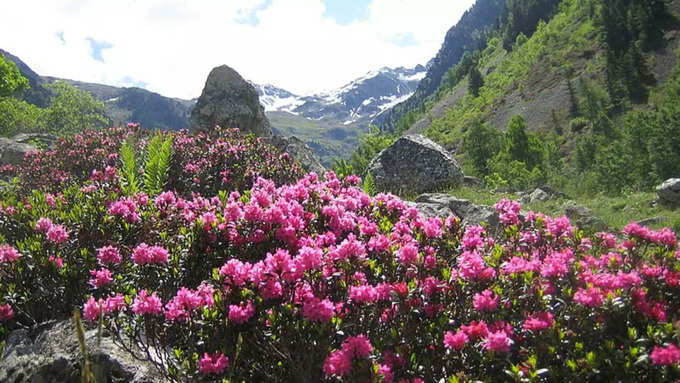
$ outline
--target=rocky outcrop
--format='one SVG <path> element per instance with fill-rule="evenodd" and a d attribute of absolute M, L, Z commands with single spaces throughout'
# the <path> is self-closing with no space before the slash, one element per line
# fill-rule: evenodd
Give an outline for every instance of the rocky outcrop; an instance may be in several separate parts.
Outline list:
<path fill-rule="evenodd" d="M 661 184 L 656 187 L 656 190 L 659 202 L 666 205 L 676 206 L 680 206 L 680 178 L 672 178 L 665 181 Z"/>
<path fill-rule="evenodd" d="M 13 140 L 20 143 L 31 144 L 37 144 L 41 146 L 49 149 L 53 148 L 57 141 L 58 137 L 54 135 L 45 133 L 21 133 L 12 137 L 12 141 Z"/>
<path fill-rule="evenodd" d="M 11 383 L 36 382 L 79 382 L 82 364 L 82 357 L 76 335 L 75 326 L 71 320 L 44 323 L 29 331 L 25 329 L 16 330 L 9 334 L 5 347 L 0 358 L 0 382 Z M 85 332 L 85 341 L 93 371 L 98 383 L 109 382 L 149 383 L 163 381 L 152 365 L 134 358 L 114 344 L 109 337 L 103 336 L 99 345 L 97 343 L 97 329 L 92 329 Z"/>
<path fill-rule="evenodd" d="M 266 139 L 266 141 L 280 150 L 285 152 L 298 161 L 307 172 L 314 172 L 322 176 L 326 170 L 309 146 L 295 136 L 288 137 L 274 136 Z"/>
<path fill-rule="evenodd" d="M 572 223 L 582 229 L 592 231 L 606 231 L 609 227 L 604 220 L 594 215 L 594 214 L 591 210 L 584 206 L 576 205 L 570 205 L 565 208 L 565 213 Z"/>
<path fill-rule="evenodd" d="M 488 225 L 489 230 L 493 233 L 497 230 L 499 223 L 499 216 L 495 209 L 490 206 L 472 204 L 469 200 L 459 199 L 452 195 L 441 193 L 429 193 L 418 196 L 415 201 L 414 205 L 423 216 L 428 217 L 440 217 L 444 218 L 450 215 L 458 216 L 467 225 L 478 225 L 485 221 Z"/>
<path fill-rule="evenodd" d="M 251 84 L 246 81 L 233 69 L 225 65 L 213 69 L 207 78 L 204 89 L 191 114 L 191 130 L 196 131 L 205 131 L 213 129 L 215 125 L 227 128 L 239 128 L 242 132 L 255 134 L 260 137 L 268 137 L 272 135 L 272 130 L 269 122 L 264 113 L 264 108 L 260 105 L 257 92 Z"/>
<path fill-rule="evenodd" d="M 13 165 L 20 164 L 27 153 L 37 151 L 39 147 L 52 148 L 57 141 L 58 137 L 54 135 L 42 133 L 22 133 L 10 138 L 0 137 L 0 166 L 11 164 Z"/>
<path fill-rule="evenodd" d="M 37 147 L 31 144 L 22 142 L 15 141 L 15 140 L 10 138 L 0 137 L 0 166 L 11 164 L 18 164 L 22 162 L 25 154 L 37 150 Z"/>
<path fill-rule="evenodd" d="M 460 166 L 451 154 L 439 145 L 421 135 L 407 135 L 401 137 L 393 144 L 379 153 L 368 165 L 368 170 L 378 190 L 402 195 L 409 194 L 417 194 L 435 191 L 462 184 L 463 175 Z"/>

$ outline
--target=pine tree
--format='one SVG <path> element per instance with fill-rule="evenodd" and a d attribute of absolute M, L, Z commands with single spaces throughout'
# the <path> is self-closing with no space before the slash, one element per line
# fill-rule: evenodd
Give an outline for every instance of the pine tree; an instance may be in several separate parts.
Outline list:
<path fill-rule="evenodd" d="M 469 77 L 469 83 L 468 90 L 474 97 L 478 97 L 480 88 L 482 87 L 484 83 L 483 78 L 477 66 L 475 65 L 470 68 Z"/>

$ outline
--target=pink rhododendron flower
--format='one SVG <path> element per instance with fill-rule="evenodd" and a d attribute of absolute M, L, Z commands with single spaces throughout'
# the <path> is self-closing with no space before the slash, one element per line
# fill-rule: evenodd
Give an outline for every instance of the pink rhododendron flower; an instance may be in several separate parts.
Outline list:
<path fill-rule="evenodd" d="M 242 324 L 248 321 L 253 315 L 255 311 L 252 302 L 248 301 L 247 303 L 242 303 L 238 305 L 230 305 L 229 310 L 228 317 L 230 321 L 238 324 Z"/>
<path fill-rule="evenodd" d="M 499 214 L 500 221 L 505 225 L 515 225 L 519 223 L 518 215 L 521 209 L 519 202 L 506 199 L 503 199 L 494 205 L 495 208 Z"/>
<path fill-rule="evenodd" d="M 51 228 L 53 224 L 51 220 L 48 218 L 41 218 L 36 222 L 35 229 L 36 230 L 42 232 L 46 232 Z"/>
<path fill-rule="evenodd" d="M 237 259 L 231 259 L 219 269 L 219 275 L 225 277 L 225 283 L 230 284 L 237 286 L 242 286 L 248 281 L 250 273 L 252 266 L 248 263 L 244 263 Z"/>
<path fill-rule="evenodd" d="M 538 312 L 528 316 L 523 325 L 524 330 L 541 331 L 550 328 L 554 322 L 552 313 L 545 311 L 547 312 Z"/>
<path fill-rule="evenodd" d="M 92 287 L 97 288 L 110 284 L 112 280 L 111 272 L 106 268 L 102 268 L 98 270 L 91 270 L 90 273 L 92 277 L 89 281 L 89 283 Z"/>
<path fill-rule="evenodd" d="M 330 322 L 333 317 L 335 313 L 335 305 L 330 300 L 326 299 L 321 300 L 318 298 L 315 297 L 308 299 L 303 303 L 302 312 L 303 316 L 307 319 L 311 321 L 326 322 Z"/>
<path fill-rule="evenodd" d="M 499 331 L 495 332 L 492 332 L 488 334 L 485 341 L 484 346 L 487 350 L 502 353 L 509 351 L 512 343 L 512 341 L 508 336 L 505 331 Z"/>
<path fill-rule="evenodd" d="M 454 333 L 450 331 L 446 332 L 444 336 L 444 346 L 447 348 L 452 348 L 458 350 L 463 348 L 465 344 L 469 341 L 469 337 L 465 333 L 464 331 L 460 330 Z"/>
<path fill-rule="evenodd" d="M 99 302 L 95 298 L 91 296 L 88 300 L 83 307 L 83 315 L 87 320 L 92 321 L 96 321 L 99 317 L 100 313 L 102 309 Z"/>
<path fill-rule="evenodd" d="M 428 218 L 425 222 L 423 229 L 424 234 L 429 238 L 437 238 L 441 237 L 442 233 L 442 222 L 440 218 Z"/>
<path fill-rule="evenodd" d="M 461 330 L 465 332 L 471 339 L 475 339 L 479 338 L 486 337 L 489 331 L 486 323 L 483 321 L 475 322 L 477 321 L 473 321 L 468 325 L 462 325 Z"/>
<path fill-rule="evenodd" d="M 165 248 L 158 246 L 150 246 L 145 243 L 141 243 L 134 250 L 131 258 L 133 262 L 141 265 L 150 264 L 162 264 L 167 262 L 169 256 L 168 252 Z"/>
<path fill-rule="evenodd" d="M 541 267 L 541 275 L 546 278 L 553 277 L 562 277 L 566 275 L 569 270 L 569 266 L 573 261 L 573 251 L 568 248 L 558 252 L 553 252 L 546 256 Z"/>
<path fill-rule="evenodd" d="M 204 353 L 203 357 L 199 361 L 199 372 L 203 374 L 210 374 L 219 375 L 228 367 L 229 363 L 229 359 L 223 354 L 219 352 L 216 352 L 212 354 Z"/>
<path fill-rule="evenodd" d="M 378 375 L 382 376 L 382 382 L 387 383 L 392 383 L 394 378 L 394 372 L 393 374 L 392 369 L 389 365 L 385 364 L 379 364 L 378 367 Z"/>
<path fill-rule="evenodd" d="M 499 297 L 495 295 L 492 291 L 488 290 L 484 290 L 481 294 L 476 294 L 473 298 L 473 305 L 476 310 L 481 311 L 493 311 L 497 309 Z"/>
<path fill-rule="evenodd" d="M 326 376 L 335 375 L 341 377 L 347 375 L 351 371 L 352 367 L 352 360 L 351 355 L 343 350 L 335 350 L 327 357 L 322 368 L 323 371 Z"/>
<path fill-rule="evenodd" d="M 105 246 L 97 250 L 99 251 L 97 255 L 98 261 L 102 264 L 116 264 L 121 263 L 122 259 L 118 250 L 118 249 L 112 246 Z"/>
<path fill-rule="evenodd" d="M 375 287 L 370 285 L 363 285 L 359 286 L 350 286 L 349 297 L 354 301 L 360 303 L 370 303 L 375 302 L 378 298 L 378 293 Z"/>
<path fill-rule="evenodd" d="M 595 287 L 591 287 L 585 290 L 580 288 L 574 295 L 574 301 L 582 305 L 590 307 L 597 307 L 601 306 L 604 300 L 604 296 L 600 289 Z"/>
<path fill-rule="evenodd" d="M 64 242 L 69 238 L 69 234 L 65 228 L 61 225 L 52 225 L 47 231 L 46 235 L 48 240 L 56 244 L 60 244 Z"/>
<path fill-rule="evenodd" d="M 672 365 L 680 363 L 680 349 L 675 344 L 671 343 L 666 347 L 655 346 L 650 355 L 650 358 L 654 364 L 661 365 Z"/>
<path fill-rule="evenodd" d="M 133 199 L 128 196 L 113 203 L 109 208 L 109 214 L 120 217 L 129 223 L 133 223 L 137 222 L 140 218 L 139 214 L 137 211 L 137 205 Z"/>
<path fill-rule="evenodd" d="M 6 321 L 14 317 L 14 312 L 12 308 L 9 304 L 3 304 L 5 305 L 0 305 L 0 320 Z"/>
<path fill-rule="evenodd" d="M 369 356 L 373 350 L 373 347 L 368 339 L 365 335 L 361 334 L 357 336 L 350 336 L 343 342 L 342 347 L 343 350 L 353 357 L 358 359 L 365 358 Z"/>
<path fill-rule="evenodd" d="M 60 257 L 56 257 L 51 255 L 48 257 L 48 261 L 53 263 L 57 268 L 62 268 L 63 266 L 63 259 Z"/>
<path fill-rule="evenodd" d="M 10 263 L 16 261 L 21 255 L 18 250 L 11 246 L 6 244 L 7 245 L 4 245 L 0 246 L 0 264 L 5 263 Z"/>
<path fill-rule="evenodd" d="M 409 243 L 403 247 L 397 252 L 397 256 L 400 263 L 404 265 L 409 265 L 416 262 L 418 259 L 418 248 L 417 244 L 413 243 Z"/>
<path fill-rule="evenodd" d="M 135 314 L 140 315 L 148 314 L 155 315 L 159 314 L 162 310 L 162 303 L 160 299 L 154 291 L 150 296 L 146 290 L 141 290 L 135 298 L 133 304 L 132 310 Z"/>

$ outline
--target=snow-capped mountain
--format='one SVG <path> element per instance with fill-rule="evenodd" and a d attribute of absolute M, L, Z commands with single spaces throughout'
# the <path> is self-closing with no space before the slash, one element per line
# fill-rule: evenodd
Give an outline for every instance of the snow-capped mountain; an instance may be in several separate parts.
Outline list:
<path fill-rule="evenodd" d="M 426 68 L 419 65 L 414 68 L 384 68 L 370 72 L 338 89 L 307 96 L 299 96 L 280 88 L 270 85 L 254 85 L 260 97 L 260 101 L 266 112 L 286 112 L 317 121 L 348 125 L 356 123 L 363 126 L 367 126 L 373 118 L 393 106 L 407 99 L 415 90 L 419 82 L 426 75 Z"/>

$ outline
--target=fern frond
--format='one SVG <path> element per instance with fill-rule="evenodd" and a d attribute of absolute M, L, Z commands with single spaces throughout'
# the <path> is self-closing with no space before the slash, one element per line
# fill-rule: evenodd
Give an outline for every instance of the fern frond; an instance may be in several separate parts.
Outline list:
<path fill-rule="evenodd" d="M 133 137 L 128 137 L 122 145 L 120 149 L 121 167 L 120 173 L 123 189 L 123 193 L 126 195 L 133 195 L 139 191 L 137 162 L 135 150 L 135 141 Z"/>
<path fill-rule="evenodd" d="M 161 193 L 167 180 L 170 161 L 172 154 L 172 146 L 173 136 L 169 134 L 164 137 L 162 134 L 156 134 L 149 142 L 147 146 L 144 171 L 144 191 L 150 196 L 154 196 Z"/>

